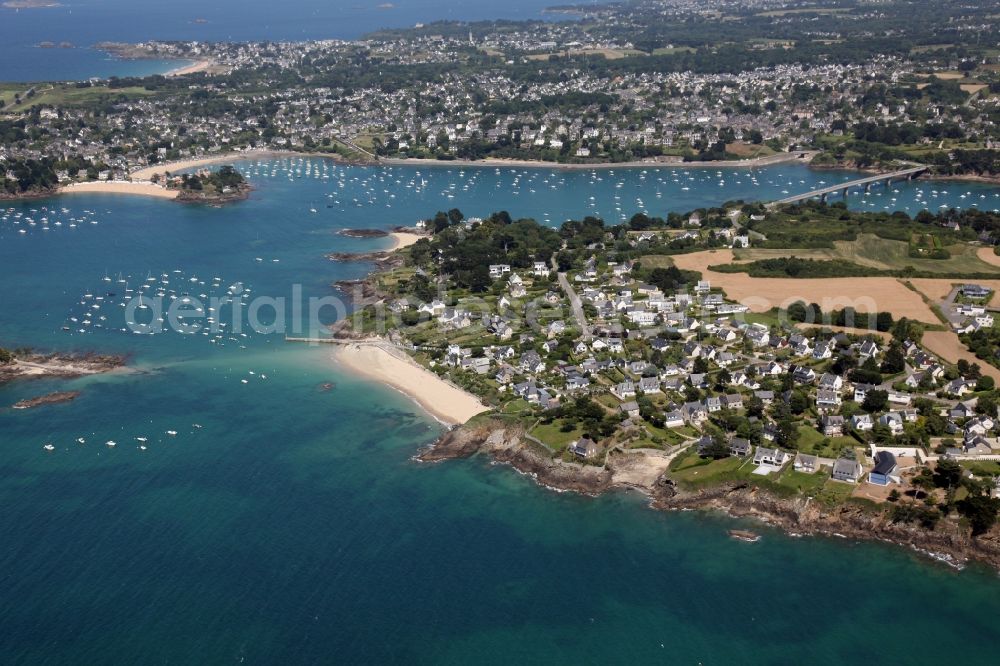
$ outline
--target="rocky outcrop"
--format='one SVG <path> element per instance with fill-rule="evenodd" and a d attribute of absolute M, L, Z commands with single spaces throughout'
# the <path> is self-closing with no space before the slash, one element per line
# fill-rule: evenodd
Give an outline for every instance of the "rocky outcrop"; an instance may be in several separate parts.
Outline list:
<path fill-rule="evenodd" d="M 388 232 L 377 229 L 342 229 L 336 232 L 339 235 L 354 238 L 375 238 L 388 236 Z"/>
<path fill-rule="evenodd" d="M 748 484 L 732 483 L 694 492 L 680 491 L 669 479 L 664 478 L 653 493 L 652 507 L 663 510 L 692 509 L 720 510 L 732 516 L 754 518 L 795 535 L 824 535 L 861 540 L 877 540 L 905 546 L 955 566 L 960 566 L 970 561 L 979 561 L 1000 570 L 1000 541 L 996 530 L 975 539 L 957 520 L 942 519 L 932 531 L 914 524 L 893 523 L 887 511 L 874 510 L 850 503 L 829 507 L 805 497 L 780 498 Z"/>
<path fill-rule="evenodd" d="M 59 193 L 59 187 L 33 187 L 27 190 L 15 193 L 11 193 L 6 191 L 0 191 L 0 201 L 11 201 L 39 199 L 53 197 Z"/>
<path fill-rule="evenodd" d="M 29 409 L 47 405 L 58 404 L 73 401 L 80 395 L 80 391 L 69 391 L 67 392 L 57 392 L 33 398 L 20 400 L 12 406 L 15 409 Z"/>
<path fill-rule="evenodd" d="M 370 279 L 356 280 L 342 280 L 334 282 L 332 286 L 351 299 L 355 306 L 364 306 L 375 302 L 384 296 Z"/>
<path fill-rule="evenodd" d="M 352 253 L 346 252 L 335 252 L 326 255 L 327 259 L 337 262 L 349 263 L 354 262 L 372 262 L 377 264 L 377 270 L 382 271 L 390 269 L 402 265 L 402 258 L 397 255 L 393 252 L 383 251 L 373 251 L 371 252 Z"/>
<path fill-rule="evenodd" d="M 70 354 L 53 354 L 45 355 L 28 352 L 18 352 L 10 363 L 0 364 L 0 384 L 17 379 L 42 378 L 72 378 L 109 372 L 125 366 L 126 358 L 122 356 L 91 354 L 76 355 Z"/>
<path fill-rule="evenodd" d="M 554 489 L 593 495 L 624 487 L 635 488 L 649 495 L 652 507 L 661 510 L 706 510 L 721 511 L 735 517 L 756 519 L 795 535 L 823 535 L 860 540 L 875 540 L 905 546 L 958 568 L 971 561 L 981 562 L 1000 570 L 1000 533 L 996 530 L 975 539 L 957 519 L 942 519 L 932 531 L 915 524 L 893 523 L 887 511 L 850 503 L 830 507 L 806 497 L 782 498 L 747 483 L 729 483 L 695 491 L 681 489 L 666 472 L 643 484 L 619 482 L 614 471 L 632 452 L 611 456 L 604 467 L 566 462 L 554 458 L 548 450 L 526 438 L 522 427 L 494 420 L 452 429 L 415 457 L 419 461 L 432 462 L 483 454 L 533 477 L 539 483 Z"/>
<path fill-rule="evenodd" d="M 520 472 L 531 476 L 541 484 L 554 489 L 594 495 L 610 490 L 612 483 L 612 472 L 601 467 L 568 463 L 553 458 L 545 448 L 524 438 L 523 428 L 495 421 L 476 427 L 459 427 L 448 432 L 427 449 L 415 457 L 420 461 L 429 462 L 468 457 L 480 452 L 489 455 L 494 461 L 509 465 Z"/>

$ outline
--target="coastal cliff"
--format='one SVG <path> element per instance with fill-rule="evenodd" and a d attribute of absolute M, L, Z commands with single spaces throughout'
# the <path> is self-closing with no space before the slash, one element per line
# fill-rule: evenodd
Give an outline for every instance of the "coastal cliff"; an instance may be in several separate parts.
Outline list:
<path fill-rule="evenodd" d="M 610 471 L 599 467 L 572 464 L 553 459 L 544 448 L 524 438 L 525 433 L 522 427 L 505 425 L 490 421 L 480 426 L 460 427 L 448 432 L 430 447 L 416 456 L 417 461 L 429 462 L 468 457 L 480 452 L 488 455 L 496 462 L 508 464 L 520 472 L 532 476 L 538 483 L 554 489 L 594 495 L 605 492 L 612 487 L 612 475 Z"/>
<path fill-rule="evenodd" d="M 714 510 L 738 518 L 751 518 L 781 529 L 792 536 L 819 535 L 858 540 L 879 541 L 904 546 L 951 566 L 961 567 L 970 562 L 980 562 L 1000 571 L 1000 531 L 996 528 L 978 537 L 972 537 L 967 528 L 958 521 L 943 520 L 932 530 L 915 525 L 893 522 L 888 511 L 849 503 L 831 507 L 807 497 L 783 498 L 747 483 L 731 482 L 695 491 L 683 490 L 671 478 L 666 466 L 671 457 L 662 454 L 649 459 L 649 452 L 616 452 L 601 466 L 566 462 L 553 458 L 545 448 L 525 438 L 524 428 L 497 419 L 452 429 L 415 457 L 418 461 L 431 462 L 470 457 L 480 453 L 532 477 L 540 484 L 558 491 L 567 491 L 596 496 L 614 489 L 634 488 L 649 496 L 651 508 L 662 510 Z"/>
<path fill-rule="evenodd" d="M 668 478 L 662 478 L 652 493 L 651 507 L 662 510 L 681 510 L 704 509 L 721 511 L 733 517 L 756 519 L 796 536 L 807 535 L 820 535 L 859 540 L 874 540 L 905 546 L 953 566 L 961 566 L 970 561 L 978 561 L 1000 571 L 1000 534 L 995 530 L 975 538 L 957 522 L 943 520 L 932 530 L 913 525 L 892 522 L 887 512 L 850 504 L 828 507 L 808 498 L 779 498 L 768 492 L 744 483 L 730 483 L 695 492 L 680 491 Z"/>

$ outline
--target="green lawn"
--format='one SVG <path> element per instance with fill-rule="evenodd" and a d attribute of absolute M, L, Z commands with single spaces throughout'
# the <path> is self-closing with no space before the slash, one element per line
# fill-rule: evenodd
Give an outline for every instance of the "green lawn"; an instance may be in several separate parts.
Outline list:
<path fill-rule="evenodd" d="M 699 487 L 732 480 L 742 479 L 754 469 L 753 465 L 748 463 L 744 467 L 745 459 L 729 457 L 720 460 L 700 459 L 693 448 L 690 452 L 684 456 L 675 469 L 672 465 L 671 475 L 678 483 L 690 487 Z"/>
<path fill-rule="evenodd" d="M 585 433 L 581 430 L 577 428 L 569 432 L 562 432 L 561 429 L 562 422 L 557 420 L 550 424 L 540 424 L 531 430 L 530 434 L 543 442 L 553 450 L 558 451 L 566 449 L 572 442 L 578 439 Z"/>
<path fill-rule="evenodd" d="M 814 496 L 817 501 L 827 506 L 835 506 L 843 503 L 851 494 L 856 487 L 852 484 L 827 479 L 817 494 Z"/>
<path fill-rule="evenodd" d="M 743 315 L 746 322 L 752 324 L 756 323 L 765 325 L 769 327 L 781 327 L 782 323 L 787 322 L 787 317 L 783 320 L 779 315 L 779 309 L 775 308 L 767 312 L 758 313 L 748 312 Z"/>
<path fill-rule="evenodd" d="M 670 55 L 685 52 L 694 52 L 695 49 L 688 47 L 660 47 L 652 50 L 652 55 Z"/>
<path fill-rule="evenodd" d="M 821 445 L 811 450 L 810 452 L 821 457 L 831 458 L 835 458 L 839 457 L 842 451 L 857 446 L 859 442 L 849 435 L 847 436 L 835 437 L 830 439 L 827 445 Z"/>
<path fill-rule="evenodd" d="M 674 266 L 674 261 L 671 256 L 663 255 L 648 255 L 641 257 L 640 261 L 644 269 L 647 268 L 651 269 L 658 268 L 668 268 Z"/>
<path fill-rule="evenodd" d="M 606 393 L 602 393 L 596 397 L 596 402 L 597 402 L 612 410 L 618 411 L 620 404 L 619 400 L 612 395 Z"/>
<path fill-rule="evenodd" d="M 644 421 L 643 425 L 650 434 L 662 440 L 666 445 L 673 446 L 682 443 L 688 439 L 695 436 L 695 432 L 686 426 L 682 428 L 676 429 L 658 428 Z"/>
<path fill-rule="evenodd" d="M 752 473 L 756 468 L 749 460 L 731 457 L 719 460 L 703 459 L 699 458 L 693 446 L 688 451 L 674 459 L 669 468 L 669 476 L 684 488 L 695 489 L 733 481 L 747 482 L 781 497 L 790 497 L 801 494 L 812 497 L 825 506 L 834 506 L 844 503 L 855 489 L 853 485 L 832 481 L 827 470 L 821 470 L 814 474 L 795 471 L 789 463 L 779 475 L 758 476 Z"/>
<path fill-rule="evenodd" d="M 996 461 L 966 461 L 959 463 L 964 467 L 969 470 L 974 474 L 978 476 L 995 476 L 1000 475 L 1000 462 Z"/>
<path fill-rule="evenodd" d="M 798 449 L 807 452 L 812 452 L 816 446 L 820 445 L 826 437 L 816 429 L 811 426 L 803 424 L 798 427 L 799 436 Z"/>
<path fill-rule="evenodd" d="M 799 493 L 811 496 L 814 496 L 825 483 L 829 477 L 825 470 L 810 474 L 796 471 L 790 466 L 777 478 L 777 483 L 782 486 L 792 489 Z"/>
<path fill-rule="evenodd" d="M 26 110 L 32 106 L 42 104 L 57 106 L 71 106 L 89 103 L 103 97 L 114 98 L 122 96 L 129 98 L 147 97 L 156 94 L 141 87 L 130 87 L 110 89 L 105 87 L 89 87 L 78 88 L 74 85 L 61 85 L 39 84 L 34 86 L 37 92 L 31 99 L 25 98 L 24 93 L 33 86 L 26 84 L 19 91 L 22 95 L 21 103 L 16 106 L 8 106 L 3 110 L 9 112 Z M 1 93 L 5 101 L 12 102 L 13 98 L 13 92 Z"/>
<path fill-rule="evenodd" d="M 529 411 L 531 408 L 530 404 L 522 398 L 518 398 L 505 404 L 501 411 L 506 414 L 519 414 L 526 411 Z"/>

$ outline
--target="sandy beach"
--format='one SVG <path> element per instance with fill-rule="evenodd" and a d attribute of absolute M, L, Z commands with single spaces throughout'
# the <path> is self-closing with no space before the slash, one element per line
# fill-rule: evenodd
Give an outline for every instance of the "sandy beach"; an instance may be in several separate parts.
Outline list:
<path fill-rule="evenodd" d="M 501 159 L 465 160 L 443 160 L 414 158 L 410 159 L 384 158 L 370 164 L 389 166 L 410 166 L 451 168 L 458 167 L 531 168 L 582 170 L 596 169 L 673 168 L 735 167 L 749 168 L 798 161 L 808 162 L 813 153 L 803 160 L 798 157 L 799 153 L 784 153 L 768 157 L 746 160 L 709 162 L 664 162 L 642 161 L 614 163 L 572 164 L 525 160 Z M 329 159 L 344 162 L 337 154 L 315 153 L 266 149 L 252 149 L 244 151 L 237 151 L 155 165 L 132 171 L 131 178 L 139 180 L 148 180 L 157 174 L 173 173 L 184 170 L 242 160 L 272 157 L 293 157 Z"/>
<path fill-rule="evenodd" d="M 657 168 L 667 168 L 678 169 L 711 167 L 742 168 L 751 168 L 800 161 L 808 163 L 817 151 L 799 151 L 792 153 L 782 153 L 765 157 L 743 160 L 705 161 L 662 161 L 648 160 L 625 162 L 564 163 L 533 160 L 487 158 L 480 160 L 442 160 L 422 158 L 384 158 L 379 160 L 379 164 L 394 166 L 469 167 L 495 167 L 542 168 L 560 170 L 571 170 Z M 799 158 L 800 154 L 806 154 L 805 158 Z"/>
<path fill-rule="evenodd" d="M 406 232 L 393 232 L 388 235 L 393 240 L 393 246 L 389 249 L 394 250 L 398 250 L 412 245 L 425 236 L 418 234 Z"/>
<path fill-rule="evenodd" d="M 209 60 L 200 60 L 172 70 L 166 73 L 166 76 L 174 77 L 206 71 L 213 65 L 213 62 Z"/>
<path fill-rule="evenodd" d="M 94 181 L 96 182 L 74 183 L 60 188 L 60 194 L 87 193 L 106 193 L 148 196 L 166 199 L 174 199 L 179 195 L 179 191 L 167 189 L 149 182 L 109 181 Z"/>
<path fill-rule="evenodd" d="M 398 390 L 411 398 L 428 412 L 444 423 L 451 425 L 464 423 L 477 414 L 489 410 L 476 397 L 450 384 L 417 363 L 387 343 L 362 341 L 358 344 L 337 345 L 333 357 L 337 363 L 355 374 L 382 382 Z"/>
<path fill-rule="evenodd" d="M 131 172 L 130 177 L 134 180 L 148 181 L 152 179 L 154 175 L 161 175 L 206 166 L 263 156 L 269 153 L 262 151 L 247 151 L 240 153 L 226 153 L 208 157 L 190 159 L 156 165 L 137 170 Z"/>
<path fill-rule="evenodd" d="M 344 163 L 344 160 L 335 154 L 267 149 L 249 149 L 242 151 L 232 151 L 206 156 L 181 160 L 150 166 L 132 171 L 130 177 L 134 180 L 150 180 L 154 175 L 177 172 L 211 165 L 231 163 L 236 161 L 269 158 L 311 158 L 328 159 Z"/>

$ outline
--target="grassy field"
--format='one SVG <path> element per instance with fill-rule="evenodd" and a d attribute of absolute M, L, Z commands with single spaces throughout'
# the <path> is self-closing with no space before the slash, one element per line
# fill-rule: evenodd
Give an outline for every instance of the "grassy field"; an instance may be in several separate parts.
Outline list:
<path fill-rule="evenodd" d="M 827 458 L 837 458 L 844 449 L 854 447 L 859 443 L 851 436 L 844 436 L 829 438 L 825 437 L 819 430 L 810 426 L 803 425 L 799 427 L 800 438 L 798 444 L 798 449 L 803 452 Z"/>
<path fill-rule="evenodd" d="M 633 49 L 614 49 L 602 48 L 600 49 L 574 49 L 561 51 L 557 53 L 552 53 L 534 54 L 526 57 L 529 60 L 547 60 L 554 56 L 602 56 L 608 60 L 615 60 L 633 56 L 643 56 L 647 55 L 645 52 Z"/>
<path fill-rule="evenodd" d="M 354 137 L 354 143 L 365 150 L 374 150 L 374 140 L 377 135 L 366 134 L 362 134 Z M 378 135 L 378 139 L 382 140 L 382 136 Z"/>
<path fill-rule="evenodd" d="M 518 398 L 507 403 L 503 406 L 501 411 L 505 414 L 518 415 L 529 413 L 531 409 L 531 405 L 527 401 L 522 398 Z"/>
<path fill-rule="evenodd" d="M 911 48 L 910 52 L 915 54 L 918 53 L 923 53 L 951 48 L 954 44 L 946 43 L 936 44 L 917 46 Z"/>
<path fill-rule="evenodd" d="M 699 458 L 693 447 L 672 461 L 669 468 L 669 475 L 680 485 L 688 489 L 697 489 L 733 481 L 748 482 L 752 485 L 784 497 L 803 495 L 813 498 L 825 506 L 832 507 L 848 501 L 855 489 L 855 485 L 834 481 L 830 478 L 829 469 L 823 469 L 813 474 L 795 471 L 791 463 L 787 464 L 780 473 L 764 476 L 752 474 L 757 467 L 750 460 L 732 457 L 716 460 Z"/>
<path fill-rule="evenodd" d="M 74 85 L 57 85 L 43 84 L 36 87 L 36 94 L 30 99 L 25 97 L 26 88 L 22 86 L 16 89 L 7 88 L 0 92 L 6 104 L 4 111 L 11 112 L 18 112 L 40 104 L 59 106 L 72 106 L 91 102 L 103 97 L 112 97 L 116 98 L 122 96 L 133 98 L 148 96 L 155 94 L 141 87 L 130 87 L 111 89 L 100 87 L 89 87 L 78 88 Z M 22 97 L 20 105 L 13 105 L 13 99 L 15 92 L 21 93 Z"/>
<path fill-rule="evenodd" d="M 688 47 L 660 47 L 652 51 L 652 55 L 670 55 L 678 53 L 687 52 L 694 52 L 695 49 Z"/>
<path fill-rule="evenodd" d="M 815 496 L 817 492 L 821 489 L 829 478 L 827 472 L 824 470 L 814 473 L 797 472 L 789 466 L 777 479 L 778 484 L 789 488 L 799 493 L 811 496 Z"/>
<path fill-rule="evenodd" d="M 909 256 L 910 244 L 904 241 L 885 239 L 869 233 L 862 233 L 853 241 L 842 240 L 834 241 L 834 248 L 798 249 L 794 250 L 780 249 L 756 249 L 734 250 L 734 259 L 744 262 L 791 256 L 821 260 L 845 260 L 867 267 L 882 270 L 901 270 L 911 265 L 915 270 L 952 275 L 967 273 L 994 273 L 1000 276 L 1000 268 L 982 261 L 977 255 L 979 247 L 962 243 L 943 246 L 952 255 L 947 259 L 914 258 Z M 648 258 L 643 258 L 644 264 Z"/>
<path fill-rule="evenodd" d="M 824 435 L 815 428 L 808 425 L 800 425 L 798 428 L 799 437 L 798 448 L 803 451 L 811 451 L 824 440 Z"/>
<path fill-rule="evenodd" d="M 674 265 L 674 261 L 670 256 L 664 255 L 647 255 L 640 258 L 641 265 L 645 268 L 668 268 Z"/>
<path fill-rule="evenodd" d="M 830 15 L 840 13 L 847 13 L 852 10 L 848 8 L 827 8 L 818 7 L 814 8 L 787 9 L 779 10 L 773 10 L 756 13 L 757 16 L 772 17 L 780 17 L 789 15 L 802 14 Z"/>
<path fill-rule="evenodd" d="M 13 103 L 15 94 L 22 94 L 26 91 L 24 85 L 10 84 L 5 84 L 0 87 L 0 101 L 4 102 L 4 107 Z"/>
<path fill-rule="evenodd" d="M 835 506 L 843 503 L 853 492 L 856 486 L 846 483 L 827 479 L 823 485 L 814 496 L 817 501 L 827 506 Z"/>
<path fill-rule="evenodd" d="M 732 143 L 726 145 L 726 151 L 742 158 L 757 158 L 769 156 L 775 154 L 775 151 L 769 147 L 764 145 L 757 145 L 740 142 Z"/>
<path fill-rule="evenodd" d="M 744 320 L 749 324 L 758 323 L 768 326 L 781 327 L 788 319 L 782 317 L 778 309 L 773 309 L 767 312 L 757 313 L 751 312 L 744 314 Z"/>
<path fill-rule="evenodd" d="M 720 460 L 702 459 L 693 450 L 679 459 L 676 468 L 671 464 L 671 476 L 679 483 L 688 487 L 701 487 L 717 483 L 745 478 L 754 468 L 752 464 L 740 458 L 729 457 Z"/>
<path fill-rule="evenodd" d="M 578 428 L 568 432 L 561 432 L 561 422 L 556 421 L 550 424 L 540 424 L 531 430 L 530 434 L 543 442 L 553 450 L 558 451 L 566 449 L 572 442 L 580 438 L 584 433 Z"/>
<path fill-rule="evenodd" d="M 995 476 L 1000 475 L 1000 461 L 966 461 L 959 463 L 965 468 L 980 476 Z"/>

